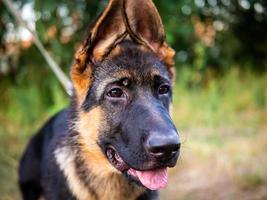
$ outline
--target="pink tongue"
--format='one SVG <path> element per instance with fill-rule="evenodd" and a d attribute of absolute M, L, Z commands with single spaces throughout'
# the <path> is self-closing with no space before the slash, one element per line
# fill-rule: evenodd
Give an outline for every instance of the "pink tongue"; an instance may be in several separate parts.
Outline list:
<path fill-rule="evenodd" d="M 167 168 L 163 168 L 165 169 L 152 170 L 148 171 L 138 171 L 134 170 L 136 175 L 142 184 L 146 187 L 152 190 L 156 190 L 161 188 L 165 188 L 167 185 Z"/>

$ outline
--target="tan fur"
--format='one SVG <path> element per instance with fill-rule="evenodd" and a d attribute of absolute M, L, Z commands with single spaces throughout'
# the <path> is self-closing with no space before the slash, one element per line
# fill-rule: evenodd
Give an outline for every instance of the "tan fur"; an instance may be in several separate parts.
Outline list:
<path fill-rule="evenodd" d="M 67 179 L 67 182 L 72 193 L 78 200 L 96 200 L 94 196 L 93 195 L 89 193 L 89 191 L 78 177 L 76 173 L 74 162 L 74 157 L 69 147 L 61 147 L 63 148 L 56 149 L 54 153 L 55 155 L 56 161 L 62 171 Z"/>
<path fill-rule="evenodd" d="M 75 93 L 77 100 L 78 104 L 80 104 L 84 100 L 87 90 L 89 87 L 91 83 L 92 79 L 91 74 L 92 76 L 92 66 L 88 66 L 91 64 L 86 63 L 87 54 L 86 49 L 82 46 L 80 46 L 75 55 L 74 63 L 71 69 L 71 71 L 70 73 L 74 87 Z"/>
<path fill-rule="evenodd" d="M 157 69 L 152 68 L 150 72 L 150 76 L 152 77 L 160 75 L 160 71 Z"/>
<path fill-rule="evenodd" d="M 115 75 L 112 75 L 118 79 L 123 78 L 131 78 L 132 75 L 131 74 L 129 70 L 124 69 L 122 70 L 121 70 L 113 74 Z"/>
<path fill-rule="evenodd" d="M 101 150 L 97 143 L 99 135 L 98 136 L 99 131 L 99 127 L 101 127 L 105 121 L 104 117 L 104 114 L 100 107 L 96 107 L 87 113 L 86 112 L 82 112 L 79 114 L 79 118 L 78 123 L 76 129 L 80 134 L 79 140 L 78 143 L 80 144 L 80 148 L 82 152 L 82 156 L 84 156 L 84 158 L 88 166 L 93 173 L 94 174 L 106 176 L 106 174 L 108 174 L 112 172 L 116 172 L 117 174 L 117 170 L 110 164 Z"/>
<path fill-rule="evenodd" d="M 145 190 L 140 187 L 134 185 L 130 185 L 128 181 L 128 180 L 121 175 L 117 174 L 114 173 L 100 179 L 99 182 L 95 182 L 95 188 L 98 188 L 97 193 L 101 200 L 128 200 L 134 200 L 144 192 L 144 191 Z"/>
<path fill-rule="evenodd" d="M 116 45 L 111 51 L 108 56 L 110 57 L 114 57 L 120 54 L 122 50 L 123 49 L 119 46 L 121 45 Z"/>
<path fill-rule="evenodd" d="M 92 68 L 91 67 L 87 67 L 85 70 L 85 72 L 81 74 L 78 73 L 73 71 L 71 75 L 72 81 L 74 84 L 75 93 L 77 100 L 79 106 L 84 100 L 85 99 L 88 88 L 89 88 L 92 81 L 92 77 L 91 76 L 92 72 Z"/>
<path fill-rule="evenodd" d="M 164 43 L 159 49 L 159 56 L 162 61 L 167 65 L 167 68 L 171 76 L 171 78 L 173 82 L 174 83 L 176 76 L 175 69 L 175 65 L 174 61 L 175 51 L 171 48 L 168 46 L 166 42 L 164 42 Z"/>

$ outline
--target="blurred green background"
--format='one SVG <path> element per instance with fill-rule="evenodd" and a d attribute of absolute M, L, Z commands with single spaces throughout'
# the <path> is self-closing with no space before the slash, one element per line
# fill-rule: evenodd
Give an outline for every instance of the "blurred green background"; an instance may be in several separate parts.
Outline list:
<path fill-rule="evenodd" d="M 170 171 L 170 180 L 168 188 L 162 191 L 162 199 L 173 200 L 186 199 L 190 200 L 201 199 L 205 200 L 218 199 L 267 199 L 267 63 L 267 0 L 154 0 L 163 20 L 166 30 L 167 40 L 176 51 L 176 58 L 177 78 L 174 90 L 174 120 L 181 133 L 183 143 L 181 157 L 177 167 Z M 27 31 L 17 25 L 2 2 L 0 1 L 0 158 L 0 200 L 11 200 L 20 199 L 17 184 L 17 173 L 18 161 L 29 138 L 52 115 L 69 104 L 69 99 L 53 74 L 42 56 L 33 44 L 32 39 Z M 37 33 L 45 47 L 67 74 L 69 71 L 75 50 L 85 34 L 90 21 L 97 15 L 107 2 L 103 0 L 23 0 L 14 2 L 17 8 L 22 12 L 22 16 Z"/>

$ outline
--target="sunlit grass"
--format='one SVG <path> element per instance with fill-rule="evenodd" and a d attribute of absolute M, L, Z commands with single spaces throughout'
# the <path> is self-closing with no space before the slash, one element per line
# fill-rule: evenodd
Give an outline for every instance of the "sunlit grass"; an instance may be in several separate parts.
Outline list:
<path fill-rule="evenodd" d="M 178 126 L 183 127 L 202 126 L 214 127 L 221 126 L 232 126 L 236 127 L 241 126 L 256 126 L 267 123 L 267 111 L 266 107 L 267 99 L 267 92 L 266 88 L 267 82 L 267 73 L 260 76 L 256 76 L 250 73 L 242 73 L 237 69 L 233 68 L 230 72 L 221 77 L 209 80 L 205 86 L 201 89 L 189 89 L 185 85 L 185 81 L 183 78 L 184 74 L 190 73 L 186 70 L 178 72 L 178 79 L 174 91 L 174 119 Z"/>

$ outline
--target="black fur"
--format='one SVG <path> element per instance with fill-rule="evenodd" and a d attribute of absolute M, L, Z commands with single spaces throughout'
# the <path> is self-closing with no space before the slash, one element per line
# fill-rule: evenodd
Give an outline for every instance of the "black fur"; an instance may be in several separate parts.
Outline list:
<path fill-rule="evenodd" d="M 59 140 L 59 141 L 66 136 L 68 128 L 68 116 L 69 110 L 63 110 L 48 121 L 44 127 L 31 139 L 25 152 L 21 160 L 19 170 L 19 183 L 22 194 L 24 200 L 36 200 L 40 197 L 44 195 L 44 189 L 45 189 L 47 199 L 60 199 L 73 200 L 75 199 L 71 194 L 68 189 L 65 178 L 55 163 L 54 156 L 51 156 L 52 152 L 56 145 L 55 143 Z M 64 193 L 64 196 L 60 195 Z"/>

